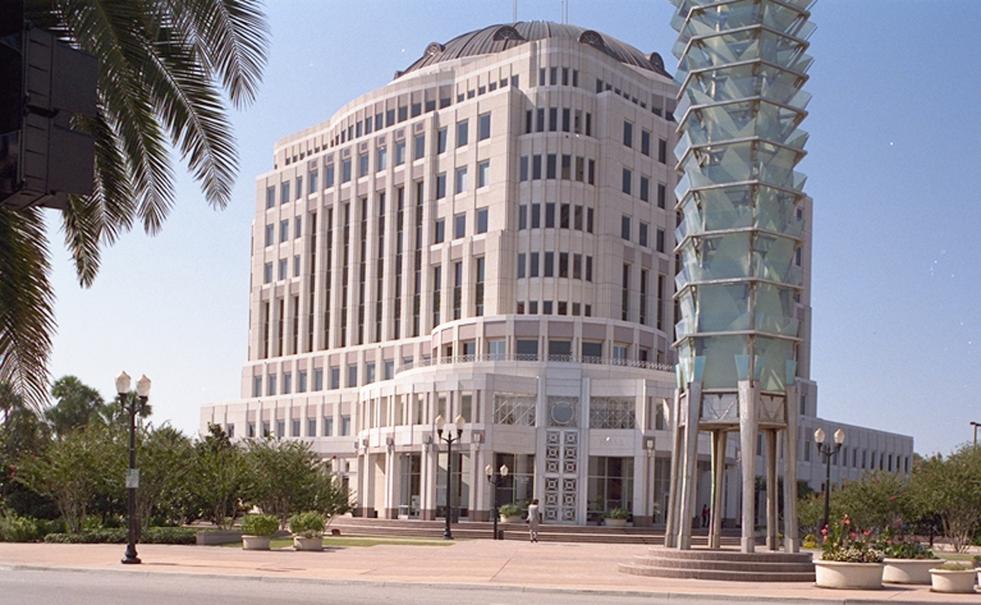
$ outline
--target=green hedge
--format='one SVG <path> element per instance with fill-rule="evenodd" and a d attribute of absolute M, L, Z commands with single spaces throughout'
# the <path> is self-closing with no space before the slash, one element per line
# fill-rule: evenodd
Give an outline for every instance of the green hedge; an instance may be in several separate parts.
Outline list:
<path fill-rule="evenodd" d="M 127 542 L 127 530 L 123 528 L 101 528 L 103 529 L 86 530 L 79 533 L 49 533 L 44 538 L 44 542 L 49 543 L 78 544 L 110 543 L 122 544 Z M 195 529 L 180 527 L 151 527 L 141 533 L 139 542 L 145 544 L 195 544 Z"/>

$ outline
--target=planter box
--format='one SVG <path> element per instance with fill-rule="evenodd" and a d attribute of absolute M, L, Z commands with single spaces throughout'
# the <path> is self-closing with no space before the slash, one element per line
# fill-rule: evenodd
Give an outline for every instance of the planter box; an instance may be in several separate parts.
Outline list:
<path fill-rule="evenodd" d="M 241 535 L 244 550 L 270 550 L 270 536 Z"/>
<path fill-rule="evenodd" d="M 824 561 L 814 561 L 816 578 L 816 586 L 823 588 L 848 589 L 880 589 L 882 585 L 883 563 L 859 563 Z"/>
<path fill-rule="evenodd" d="M 521 523 L 523 519 L 521 515 L 508 516 L 500 515 L 500 523 Z"/>
<path fill-rule="evenodd" d="M 293 536 L 294 550 L 301 551 L 323 551 L 323 539 L 321 536 L 313 537 Z"/>
<path fill-rule="evenodd" d="M 233 530 L 221 530 L 215 531 L 208 530 L 196 532 L 195 536 L 197 545 L 217 545 L 235 543 L 241 539 L 241 531 Z"/>
<path fill-rule="evenodd" d="M 903 584 L 919 584 L 926 585 L 931 583 L 930 570 L 942 564 L 942 560 L 936 559 L 901 559 L 885 558 L 882 578 L 883 582 Z"/>
<path fill-rule="evenodd" d="M 604 524 L 609 527 L 616 528 L 622 528 L 626 527 L 627 523 L 627 519 L 620 519 L 604 518 Z"/>
<path fill-rule="evenodd" d="M 960 571 L 936 569 L 930 569 L 931 581 L 931 591 L 945 593 L 975 593 L 974 588 L 977 572 L 974 570 L 966 570 Z"/>

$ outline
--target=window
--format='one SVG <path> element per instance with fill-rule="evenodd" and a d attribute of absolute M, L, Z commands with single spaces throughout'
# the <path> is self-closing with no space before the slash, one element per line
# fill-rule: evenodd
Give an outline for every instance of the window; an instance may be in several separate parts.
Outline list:
<path fill-rule="evenodd" d="M 276 375 L 271 374 L 267 375 L 266 384 L 266 396 L 277 395 L 277 379 Z"/>
<path fill-rule="evenodd" d="M 487 341 L 487 349 L 488 359 L 493 360 L 504 360 L 506 357 L 506 341 L 503 339 L 492 339 Z"/>
<path fill-rule="evenodd" d="M 545 228 L 555 228 L 555 208 L 556 204 L 554 202 L 550 202 L 545 204 Z"/>
<path fill-rule="evenodd" d="M 466 213 L 461 213 L 454 216 L 454 239 L 465 237 L 466 233 Z"/>
<path fill-rule="evenodd" d="M 595 184 L 595 160 L 589 158 L 588 162 L 587 183 L 591 185 Z"/>
<path fill-rule="evenodd" d="M 316 435 L 316 418 L 308 418 L 307 421 L 306 433 L 305 436 L 311 437 Z"/>
<path fill-rule="evenodd" d="M 313 375 L 313 391 L 322 391 L 324 387 L 323 384 L 323 368 L 315 368 Z"/>
<path fill-rule="evenodd" d="M 336 366 L 330 368 L 329 381 L 330 379 L 330 389 L 336 389 L 340 388 L 340 367 Z"/>
<path fill-rule="evenodd" d="M 599 363 L 602 357 L 602 342 L 593 342 L 583 341 L 581 350 L 582 360 L 585 363 Z"/>
<path fill-rule="evenodd" d="M 554 277 L 554 252 L 544 252 L 544 277 Z"/>
<path fill-rule="evenodd" d="M 475 271 L 475 290 L 474 294 L 475 304 L 475 316 L 482 316 L 484 312 L 484 292 L 485 270 L 485 261 L 484 257 L 477 257 Z"/>
<path fill-rule="evenodd" d="M 549 360 L 562 361 L 568 361 L 571 357 L 571 341 L 567 340 L 548 340 L 548 356 Z"/>
<path fill-rule="evenodd" d="M 455 174 L 455 194 L 460 194 L 466 191 L 467 187 L 467 167 L 464 166 L 456 169 Z"/>
<path fill-rule="evenodd" d="M 564 180 L 571 180 L 571 172 L 572 156 L 568 154 L 563 154 L 561 158 L 561 167 L 560 178 Z"/>
<path fill-rule="evenodd" d="M 340 432 L 341 436 L 349 436 L 351 432 L 351 419 L 350 415 L 342 415 L 341 418 L 340 428 Z"/>
<path fill-rule="evenodd" d="M 263 279 L 263 283 L 267 284 L 272 282 L 272 275 L 273 273 L 272 262 L 267 262 L 264 264 Z"/>
<path fill-rule="evenodd" d="M 639 187 L 639 196 L 641 200 L 645 202 L 649 202 L 649 178 L 645 176 L 640 176 Z"/>
<path fill-rule="evenodd" d="M 302 176 L 297 176 L 295 180 L 295 195 L 297 199 L 301 198 L 303 194 L 303 190 L 302 186 L 303 178 Z"/>
<path fill-rule="evenodd" d="M 622 269 L 622 282 L 621 305 L 621 320 L 628 321 L 629 313 L 629 281 L 630 265 L 625 263 L 624 262 Z"/>
<path fill-rule="evenodd" d="M 260 397 L 262 390 L 262 376 L 253 376 L 252 393 L 252 397 Z"/>
<path fill-rule="evenodd" d="M 437 132 L 437 154 L 445 153 L 447 145 L 447 127 L 442 127 Z"/>
<path fill-rule="evenodd" d="M 275 236 L 274 225 L 270 224 L 265 225 L 264 242 L 264 246 L 267 247 L 272 246 L 275 242 Z"/>
<path fill-rule="evenodd" d="M 322 432 L 322 436 L 329 437 L 333 436 L 333 416 L 323 416 Z"/>
<path fill-rule="evenodd" d="M 299 370 L 297 377 L 297 389 L 296 389 L 298 393 L 305 393 L 307 390 L 307 370 Z"/>
<path fill-rule="evenodd" d="M 280 203 L 284 204 L 290 201 L 290 181 L 286 181 L 281 183 L 281 188 Z"/>
<path fill-rule="evenodd" d="M 520 339 L 516 341 L 516 352 L 518 360 L 529 360 L 534 361 L 538 359 L 538 340 L 522 340 Z"/>
<path fill-rule="evenodd" d="M 376 158 L 376 171 L 381 171 L 386 170 L 387 166 L 387 149 L 383 147 L 377 149 Z"/>
<path fill-rule="evenodd" d="M 486 233 L 488 229 L 488 210 L 485 206 L 485 208 L 478 208 L 476 211 L 476 233 L 479 234 Z"/>
<path fill-rule="evenodd" d="M 632 123 L 628 121 L 624 121 L 623 126 L 623 145 L 628 147 L 632 147 L 632 139 L 633 127 Z"/>
<path fill-rule="evenodd" d="M 657 252 L 664 253 L 665 251 L 665 232 L 661 229 L 657 229 L 656 234 L 656 248 Z"/>
<path fill-rule="evenodd" d="M 560 216 L 559 227 L 563 229 L 568 229 L 570 226 L 570 204 L 564 203 L 560 205 Z"/>
<path fill-rule="evenodd" d="M 375 382 L 375 367 L 376 367 L 374 362 L 367 362 L 365 365 L 365 384 L 370 384 Z"/>
<path fill-rule="evenodd" d="M 300 216 L 294 218 L 294 239 L 299 239 L 302 235 L 302 220 Z"/>
<path fill-rule="evenodd" d="M 629 195 L 631 194 L 632 173 L 629 169 L 624 168 L 622 172 L 622 192 Z"/>
<path fill-rule="evenodd" d="M 326 188 L 334 187 L 335 175 L 335 169 L 333 163 L 326 164 L 325 173 L 325 182 L 324 184 Z"/>
<path fill-rule="evenodd" d="M 523 230 L 528 228 L 527 219 L 527 205 L 520 205 L 518 211 L 518 229 Z"/>
<path fill-rule="evenodd" d="M 540 180 L 542 177 L 542 155 L 533 155 L 532 158 L 532 180 Z"/>
<path fill-rule="evenodd" d="M 658 161 L 662 163 L 667 163 L 667 155 L 666 148 L 667 142 L 663 139 L 659 139 L 658 144 Z"/>
<path fill-rule="evenodd" d="M 477 166 L 477 189 L 487 186 L 489 183 L 489 171 L 490 161 L 486 159 L 485 161 L 479 162 Z M 527 166 L 525 164 L 525 170 L 527 170 Z"/>
<path fill-rule="evenodd" d="M 570 128 L 571 112 L 569 108 L 562 108 L 562 132 L 570 132 Z"/>
<path fill-rule="evenodd" d="M 631 232 L 631 220 L 629 216 L 623 215 L 621 221 L 621 238 L 628 241 L 630 240 Z"/>
<path fill-rule="evenodd" d="M 585 256 L 585 280 L 592 283 L 592 273 L 593 275 L 592 266 L 592 256 Z"/>
<path fill-rule="evenodd" d="M 641 222 L 639 224 L 639 238 L 638 243 L 642 246 L 646 247 L 648 244 L 648 229 L 649 227 L 647 223 Z"/>
<path fill-rule="evenodd" d="M 603 429 L 634 429 L 636 425 L 635 402 L 631 399 L 610 398 L 602 397 L 591 397 L 590 402 L 590 428 Z M 624 495 L 629 498 L 629 494 Z"/>
<path fill-rule="evenodd" d="M 548 109 L 549 117 L 549 126 L 548 131 L 554 132 L 558 130 L 558 109 L 553 107 Z"/>
<path fill-rule="evenodd" d="M 315 170 L 311 170 L 308 174 L 308 193 L 313 194 L 317 193 L 318 189 L 318 172 Z"/>
<path fill-rule="evenodd" d="M 388 380 L 394 378 L 394 360 L 384 360 L 383 365 L 383 373 L 382 380 Z"/>
<path fill-rule="evenodd" d="M 546 179 L 553 179 L 557 178 L 557 154 L 547 154 L 546 159 Z"/>
<path fill-rule="evenodd" d="M 646 156 L 650 157 L 651 132 L 642 129 L 641 136 L 641 153 Z"/>
<path fill-rule="evenodd" d="M 341 182 L 344 183 L 351 181 L 351 158 L 346 158 L 342 160 L 342 171 Z"/>
<path fill-rule="evenodd" d="M 293 277 L 300 277 L 301 264 L 300 255 L 293 255 L 293 265 L 294 269 L 293 273 Z M 296 320 L 296 318 L 293 319 Z"/>
<path fill-rule="evenodd" d="M 572 275 L 573 279 L 582 279 L 582 255 L 577 253 L 573 255 L 573 268 Z"/>
<path fill-rule="evenodd" d="M 394 157 L 394 165 L 397 166 L 401 165 L 405 163 L 405 155 L 406 145 L 404 140 L 395 142 Z"/>
<path fill-rule="evenodd" d="M 532 110 L 526 110 L 525 119 L 525 129 L 524 133 L 527 134 L 532 132 L 534 128 L 533 127 L 533 114 Z"/>
<path fill-rule="evenodd" d="M 456 123 L 456 147 L 461 147 L 468 144 L 468 128 L 469 124 L 468 120 L 463 120 Z"/>
<path fill-rule="evenodd" d="M 519 160 L 519 179 L 522 183 L 529 180 L 529 171 L 528 156 L 521 156 Z"/>
<path fill-rule="evenodd" d="M 531 216 L 530 220 L 530 224 L 532 229 L 541 228 L 541 204 L 537 203 L 533 203 L 530 207 Z"/>
<path fill-rule="evenodd" d="M 358 176 L 359 178 L 367 176 L 369 167 L 369 162 L 368 153 L 358 155 Z"/>
<path fill-rule="evenodd" d="M 281 243 L 287 241 L 289 238 L 289 220 L 281 220 L 279 227 L 280 227 L 279 240 Z"/>
<path fill-rule="evenodd" d="M 536 112 L 536 132 L 544 132 L 545 128 L 545 108 L 538 108 Z"/>
<path fill-rule="evenodd" d="M 658 183 L 657 188 L 657 204 L 658 208 L 664 209 L 666 206 L 666 185 Z"/>
<path fill-rule="evenodd" d="M 574 215 L 573 228 L 579 231 L 583 231 L 583 206 L 577 205 L 573 207 Z"/>
<path fill-rule="evenodd" d="M 358 366 L 355 364 L 351 364 L 347 366 L 347 371 L 346 386 L 348 387 L 357 386 L 358 382 Z"/>
<path fill-rule="evenodd" d="M 529 269 L 529 277 L 539 277 L 539 252 L 531 252 L 529 256 L 529 260 L 530 264 Z"/>
<path fill-rule="evenodd" d="M 526 255 L 523 253 L 519 253 L 517 256 L 517 278 L 522 278 L 526 277 Z"/>
<path fill-rule="evenodd" d="M 462 269 L 463 265 L 462 261 L 456 261 L 453 266 L 454 281 L 453 286 L 453 320 L 460 319 L 462 315 L 462 292 L 463 280 Z"/>
<path fill-rule="evenodd" d="M 487 140 L 491 135 L 491 114 L 488 112 L 478 116 L 478 141 Z"/>
<path fill-rule="evenodd" d="M 442 172 L 437 174 L 436 181 L 436 199 L 443 199 L 446 195 L 446 172 Z"/>
<path fill-rule="evenodd" d="M 417 160 L 423 158 L 425 153 L 425 136 L 423 132 L 414 136 L 414 159 Z"/>
<path fill-rule="evenodd" d="M 266 186 L 266 209 L 271 208 L 275 206 L 275 188 L 272 186 Z"/>
<path fill-rule="evenodd" d="M 569 262 L 569 254 L 565 252 L 559 252 L 559 267 L 558 276 L 561 278 L 568 278 Z"/>
<path fill-rule="evenodd" d="M 286 279 L 288 272 L 288 264 L 287 259 L 280 259 L 278 262 L 278 275 L 277 279 L 282 280 Z"/>
<path fill-rule="evenodd" d="M 434 227 L 434 244 L 442 243 L 445 239 L 445 219 L 441 218 L 435 220 Z"/>

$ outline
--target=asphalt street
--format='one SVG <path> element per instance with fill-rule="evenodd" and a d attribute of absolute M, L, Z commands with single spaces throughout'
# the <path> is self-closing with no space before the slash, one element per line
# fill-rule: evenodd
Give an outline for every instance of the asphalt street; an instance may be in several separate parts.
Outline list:
<path fill-rule="evenodd" d="M 517 590 L 495 590 L 414 585 L 385 585 L 352 583 L 275 581 L 234 578 L 197 577 L 159 573 L 113 573 L 0 569 L 0 605 L 233 605 L 260 604 L 351 604 L 368 605 L 381 604 L 458 605 L 469 604 L 492 605 L 595 605 L 599 603 L 617 605 L 651 605 L 658 602 L 656 598 L 568 592 L 525 592 Z"/>

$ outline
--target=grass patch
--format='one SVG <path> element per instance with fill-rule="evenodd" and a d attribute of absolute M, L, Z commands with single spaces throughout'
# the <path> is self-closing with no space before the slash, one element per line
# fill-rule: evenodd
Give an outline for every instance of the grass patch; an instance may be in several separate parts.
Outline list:
<path fill-rule="evenodd" d="M 332 536 L 323 538 L 323 544 L 325 548 L 369 547 L 379 545 L 400 545 L 440 547 L 453 545 L 453 541 L 389 538 Z M 292 538 L 275 538 L 269 543 L 272 549 L 292 548 L 293 543 Z M 241 542 L 221 545 L 226 547 L 241 548 Z"/>

